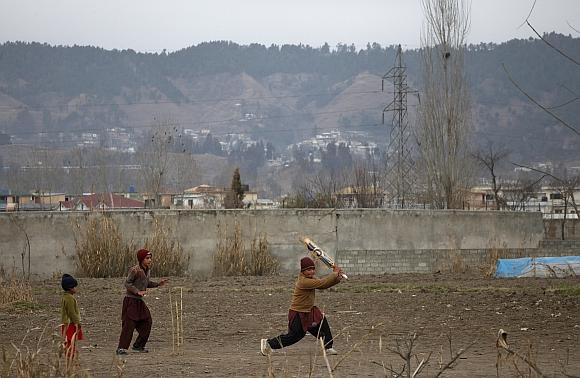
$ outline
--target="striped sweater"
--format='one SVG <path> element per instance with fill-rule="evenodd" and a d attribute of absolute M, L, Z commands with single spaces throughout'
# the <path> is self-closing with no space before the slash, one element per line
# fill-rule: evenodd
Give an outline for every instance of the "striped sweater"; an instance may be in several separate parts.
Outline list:
<path fill-rule="evenodd" d="M 160 285 L 158 283 L 150 280 L 150 269 L 144 270 L 139 264 L 130 268 L 124 285 L 126 289 L 126 296 L 132 298 L 143 299 L 138 293 L 140 291 L 144 291 L 148 288 L 158 287 Z"/>

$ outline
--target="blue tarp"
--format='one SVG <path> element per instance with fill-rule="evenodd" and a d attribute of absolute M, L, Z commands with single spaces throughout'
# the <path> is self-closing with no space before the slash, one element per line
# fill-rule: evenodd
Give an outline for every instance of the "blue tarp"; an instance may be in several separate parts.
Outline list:
<path fill-rule="evenodd" d="M 541 257 L 529 258 L 531 257 L 512 259 L 498 259 L 496 263 L 496 277 L 506 278 L 511 277 L 563 277 L 580 275 L 580 256 L 563 256 L 561 257 Z"/>

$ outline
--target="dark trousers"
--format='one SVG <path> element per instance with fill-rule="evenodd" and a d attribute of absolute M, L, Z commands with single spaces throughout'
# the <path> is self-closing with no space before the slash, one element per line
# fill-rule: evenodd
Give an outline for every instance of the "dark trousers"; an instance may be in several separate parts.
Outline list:
<path fill-rule="evenodd" d="M 149 337 L 152 325 L 152 319 L 149 310 L 144 302 L 141 300 L 133 298 L 125 297 L 123 302 L 122 319 L 122 328 L 119 340 L 118 348 L 128 349 L 130 345 L 133 336 L 134 330 L 137 330 L 138 336 L 132 347 L 139 349 L 145 347 Z"/>
<path fill-rule="evenodd" d="M 148 319 L 137 321 L 131 319 L 127 319 L 123 320 L 122 325 L 122 329 L 121 334 L 119 340 L 118 348 L 128 349 L 130 345 L 133 335 L 134 330 L 137 330 L 138 336 L 133 345 L 134 348 L 144 348 L 148 340 L 150 333 L 152 325 L 152 319 L 148 317 Z"/>
<path fill-rule="evenodd" d="M 283 334 L 275 338 L 268 339 L 268 343 L 272 349 L 278 349 L 289 346 L 301 340 L 306 334 L 301 323 L 300 316 L 296 315 L 289 326 L 288 332 L 287 334 Z M 312 327 L 308 329 L 309 333 L 316 337 L 324 339 L 325 349 L 331 348 L 333 344 L 333 340 L 329 324 L 325 316 L 323 318 L 319 326 Z"/>

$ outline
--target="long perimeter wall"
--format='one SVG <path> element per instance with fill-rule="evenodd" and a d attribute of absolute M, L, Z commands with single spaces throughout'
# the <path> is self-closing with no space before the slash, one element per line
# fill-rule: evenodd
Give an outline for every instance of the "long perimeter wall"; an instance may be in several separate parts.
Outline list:
<path fill-rule="evenodd" d="M 489 251 L 537 249 L 544 235 L 541 213 L 533 213 L 433 210 L 392 210 L 372 209 L 340 210 L 329 209 L 323 210 L 286 209 L 282 210 L 194 210 L 116 211 L 103 214 L 96 212 L 25 212 L 0 214 L 0 265 L 5 271 L 20 270 L 29 242 L 30 246 L 30 271 L 33 277 L 44 278 L 63 272 L 75 272 L 75 233 L 89 218 L 107 216 L 114 219 L 126 239 L 142 242 L 151 234 L 155 222 L 162 222 L 191 257 L 188 272 L 193 275 L 209 275 L 212 270 L 219 230 L 232 229 L 238 224 L 247 243 L 260 234 L 266 235 L 274 256 L 280 260 L 282 272 L 295 272 L 298 257 L 305 255 L 305 249 L 299 240 L 305 236 L 310 237 L 348 270 L 355 274 L 393 272 L 428 272 L 449 268 L 453 263 L 454 256 L 472 256 L 473 261 L 484 261 Z"/>

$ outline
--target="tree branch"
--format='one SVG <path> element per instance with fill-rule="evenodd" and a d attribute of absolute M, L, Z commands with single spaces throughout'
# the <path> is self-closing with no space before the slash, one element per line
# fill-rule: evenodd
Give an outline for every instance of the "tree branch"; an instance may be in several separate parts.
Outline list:
<path fill-rule="evenodd" d="M 509 72 L 502 62 L 502 67 L 508 78 L 513 85 L 532 102 L 543 110 L 557 120 L 566 127 L 575 133 L 580 137 L 580 132 L 570 125 L 565 121 L 559 117 L 554 113 L 539 103 L 518 85 L 518 84 L 511 76 Z"/>
<path fill-rule="evenodd" d="M 445 370 L 449 369 L 456 360 L 470 348 L 476 343 L 476 340 L 474 340 L 465 348 L 459 350 L 455 356 L 444 366 L 440 370 L 434 377 L 435 378 L 439 377 Z"/>
<path fill-rule="evenodd" d="M 549 46 L 563 56 L 572 62 L 577 65 L 580 65 L 580 62 L 577 61 L 573 58 L 569 56 L 565 53 L 553 45 L 541 36 L 533 27 L 530 23 L 526 20 L 527 25 L 531 28 L 538 37 Z"/>

